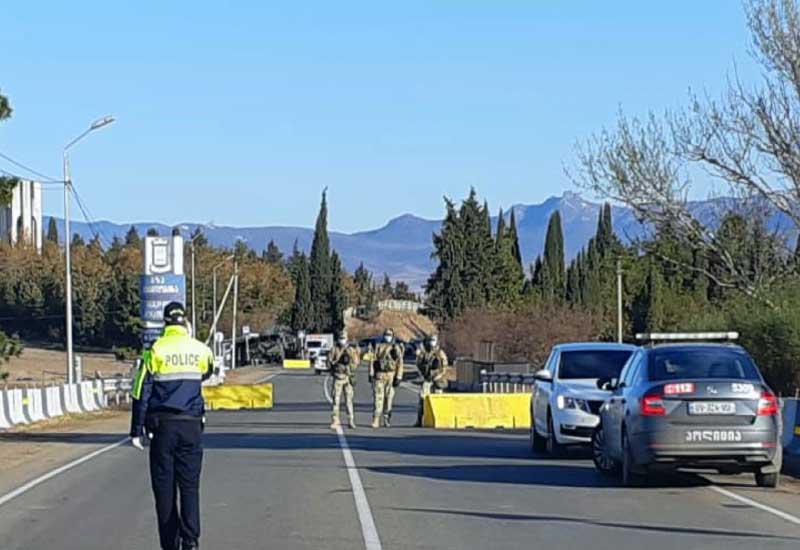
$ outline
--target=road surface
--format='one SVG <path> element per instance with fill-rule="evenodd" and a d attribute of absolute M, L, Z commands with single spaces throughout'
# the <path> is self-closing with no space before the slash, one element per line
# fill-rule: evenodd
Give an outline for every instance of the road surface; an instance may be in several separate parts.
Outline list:
<path fill-rule="evenodd" d="M 375 432 L 366 426 L 340 436 L 328 429 L 329 407 L 323 393 L 323 378 L 299 371 L 274 377 L 276 407 L 270 412 L 212 413 L 207 433 L 202 488 L 203 527 L 202 548 L 224 550 L 251 549 L 510 549 L 527 548 L 658 549 L 689 548 L 718 549 L 799 548 L 800 520 L 792 521 L 800 505 L 800 495 L 792 486 L 773 493 L 755 488 L 750 477 L 715 478 L 722 493 L 698 476 L 678 475 L 647 489 L 626 489 L 597 475 L 585 455 L 556 460 L 528 455 L 527 435 L 515 433 L 443 432 L 410 428 L 415 416 L 416 395 L 407 387 L 399 391 L 393 428 Z M 4 550 L 58 550 L 158 549 L 146 455 L 120 444 L 0 504 L 0 547 Z M 93 453 L 125 435 L 108 433 L 73 437 L 70 441 Z M 357 416 L 362 427 L 370 421 L 370 396 L 365 378 L 357 387 Z"/>

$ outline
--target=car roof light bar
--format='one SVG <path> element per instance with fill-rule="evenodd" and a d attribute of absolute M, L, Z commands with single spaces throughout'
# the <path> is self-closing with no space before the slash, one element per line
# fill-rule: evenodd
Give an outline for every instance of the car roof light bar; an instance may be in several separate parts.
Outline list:
<path fill-rule="evenodd" d="M 668 341 L 731 341 L 739 339 L 739 333 L 734 331 L 727 332 L 706 332 L 684 333 L 638 333 L 635 337 L 637 341 L 647 341 L 651 342 Z"/>

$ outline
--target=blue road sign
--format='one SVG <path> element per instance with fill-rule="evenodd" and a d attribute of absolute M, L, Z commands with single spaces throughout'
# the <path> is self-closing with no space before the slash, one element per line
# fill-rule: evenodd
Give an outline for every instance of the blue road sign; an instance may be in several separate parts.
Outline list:
<path fill-rule="evenodd" d="M 177 301 L 185 304 L 186 298 L 186 280 L 185 275 L 165 274 L 161 275 L 140 275 L 140 295 L 141 299 L 140 316 L 144 323 L 142 338 L 144 344 L 150 344 L 159 337 L 163 329 L 163 309 L 170 302 Z"/>

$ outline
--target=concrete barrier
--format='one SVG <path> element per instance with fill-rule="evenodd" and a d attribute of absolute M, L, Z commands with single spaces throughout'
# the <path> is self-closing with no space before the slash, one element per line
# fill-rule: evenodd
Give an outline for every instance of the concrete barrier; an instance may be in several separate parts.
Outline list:
<path fill-rule="evenodd" d="M 307 369 L 311 368 L 310 360 L 306 359 L 284 359 L 283 364 L 283 369 Z"/>
<path fill-rule="evenodd" d="M 44 413 L 47 418 L 52 418 L 64 415 L 59 387 L 57 386 L 51 386 L 49 387 L 43 388 L 44 408 Z"/>
<path fill-rule="evenodd" d="M 208 410 L 229 410 L 252 409 L 269 409 L 273 407 L 273 387 L 271 383 L 252 385 L 224 385 L 202 388 L 204 400 Z"/>
<path fill-rule="evenodd" d="M 86 412 L 92 412 L 98 410 L 98 408 L 94 402 L 93 385 L 92 381 L 85 381 L 78 384 L 79 403 L 82 410 Z"/>
<path fill-rule="evenodd" d="M 9 418 L 8 407 L 8 401 L 6 397 L 6 392 L 0 390 L 0 429 L 6 429 L 11 428 L 12 424 Z"/>
<path fill-rule="evenodd" d="M 530 394 L 508 394 L 475 393 L 471 394 L 436 394 L 426 397 L 424 405 L 423 427 L 454 429 L 472 428 L 481 429 L 525 429 L 530 427 Z"/>
<path fill-rule="evenodd" d="M 62 408 L 65 413 L 78 413 L 83 412 L 80 405 L 78 387 L 76 384 L 66 384 L 59 387 L 61 399 Z"/>
<path fill-rule="evenodd" d="M 27 388 L 23 390 L 23 408 L 26 418 L 32 422 L 38 422 L 45 419 L 45 416 L 43 410 L 43 396 L 41 388 Z"/>
<path fill-rule="evenodd" d="M 97 379 L 92 382 L 92 394 L 94 403 L 97 409 L 103 409 L 107 407 L 107 397 L 104 390 L 104 384 L 102 380 Z"/>
<path fill-rule="evenodd" d="M 8 399 L 9 413 L 9 419 L 13 425 L 24 424 L 30 423 L 30 419 L 26 417 L 25 410 L 23 403 L 23 390 L 19 389 L 6 390 L 6 395 Z"/>

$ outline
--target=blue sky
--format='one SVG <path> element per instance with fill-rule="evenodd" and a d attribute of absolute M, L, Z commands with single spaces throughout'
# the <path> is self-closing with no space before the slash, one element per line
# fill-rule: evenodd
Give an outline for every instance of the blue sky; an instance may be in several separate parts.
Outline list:
<path fill-rule="evenodd" d="M 107 2 L 29 1 L 4 4 L 0 51 L 0 90 L 12 100 L 15 116 L 0 128 L 0 151 L 46 173 L 60 176 L 62 146 L 100 115 L 113 114 L 118 122 L 87 138 L 72 153 L 73 180 L 95 218 L 115 221 L 214 222 L 231 225 L 312 225 L 322 188 L 329 187 L 331 228 L 345 232 L 373 228 L 406 211 L 432 218 L 441 216 L 443 195 L 462 198 L 473 185 L 495 210 L 516 203 L 533 203 L 572 188 L 562 168 L 571 161 L 575 141 L 612 122 L 620 106 L 635 115 L 679 105 L 690 87 L 718 92 L 735 60 L 747 79 L 757 76 L 746 53 L 748 39 L 741 5 L 734 0 L 640 2 L 439 0 L 390 2 Z M 56 188 L 45 194 L 45 212 L 61 215 L 63 206 Z M 1 169 L 14 168 L 0 159 Z"/>

